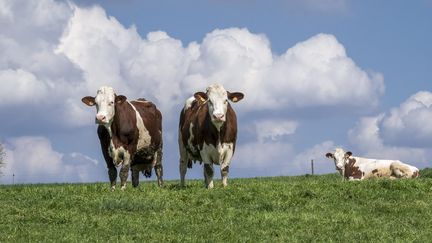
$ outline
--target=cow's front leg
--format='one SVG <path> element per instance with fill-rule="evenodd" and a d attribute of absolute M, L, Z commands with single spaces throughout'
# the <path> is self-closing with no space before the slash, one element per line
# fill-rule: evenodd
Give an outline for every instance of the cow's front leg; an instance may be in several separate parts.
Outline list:
<path fill-rule="evenodd" d="M 221 167 L 221 173 L 222 183 L 223 187 L 226 187 L 227 186 L 227 182 L 229 170 L 229 165 L 226 165 L 222 164 Z"/>
<path fill-rule="evenodd" d="M 204 173 L 206 188 L 211 189 L 214 187 L 213 180 L 214 173 L 213 164 L 204 163 Z"/>
<path fill-rule="evenodd" d="M 110 181 L 111 187 L 111 191 L 114 191 L 115 190 L 117 175 L 117 170 L 115 166 L 110 166 L 108 169 L 108 173 Z"/>
<path fill-rule="evenodd" d="M 222 183 L 223 187 L 225 187 L 227 186 L 227 182 L 229 170 L 229 168 L 233 155 L 233 144 L 229 143 L 227 144 L 223 144 L 223 146 L 226 151 L 225 155 L 223 156 L 223 160 L 220 167 L 221 173 Z"/>
<path fill-rule="evenodd" d="M 121 190 L 125 190 L 126 188 L 126 184 L 127 180 L 130 167 L 130 166 L 129 162 L 128 164 L 124 164 L 121 169 L 120 172 L 121 189 Z"/>

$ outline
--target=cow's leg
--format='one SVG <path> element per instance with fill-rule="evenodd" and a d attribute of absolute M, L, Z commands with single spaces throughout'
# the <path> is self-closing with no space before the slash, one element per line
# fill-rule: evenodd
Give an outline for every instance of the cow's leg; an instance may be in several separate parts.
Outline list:
<path fill-rule="evenodd" d="M 162 157 L 162 151 L 157 151 L 159 152 L 156 152 L 153 164 L 154 164 L 154 169 L 157 177 L 158 185 L 159 187 L 163 187 L 163 174 Z"/>
<path fill-rule="evenodd" d="M 139 184 L 139 170 L 136 166 L 132 166 L 131 168 L 132 176 L 132 183 L 133 187 L 137 187 Z"/>
<path fill-rule="evenodd" d="M 211 163 L 212 164 L 205 163 L 204 166 L 204 173 L 206 188 L 211 189 L 214 187 L 213 180 L 214 173 L 213 164 Z"/>
<path fill-rule="evenodd" d="M 222 183 L 223 187 L 226 187 L 227 186 L 227 182 L 229 170 L 229 166 L 227 165 L 225 166 L 221 165 L 221 173 Z"/>
<path fill-rule="evenodd" d="M 185 178 L 187 170 L 188 161 L 180 159 L 180 163 L 179 167 L 180 173 L 181 187 L 185 187 Z"/>
<path fill-rule="evenodd" d="M 224 149 L 226 149 L 225 156 L 224 154 L 223 160 L 220 167 L 222 182 L 223 187 L 226 187 L 228 178 L 229 168 L 233 155 L 233 144 L 223 144 Z"/>
<path fill-rule="evenodd" d="M 120 170 L 120 176 L 121 186 L 121 190 L 125 190 L 126 188 L 126 184 L 129 172 L 130 166 L 129 162 L 128 164 L 123 165 L 121 169 Z"/>
<path fill-rule="evenodd" d="M 111 187 L 111 191 L 114 191 L 115 190 L 117 175 L 117 170 L 115 166 L 111 166 L 109 167 L 108 168 L 108 173 L 110 181 Z"/>
<path fill-rule="evenodd" d="M 109 155 L 110 137 L 108 130 L 103 126 L 99 124 L 97 131 L 98 137 L 100 141 L 101 148 L 103 156 L 106 162 L 108 170 L 108 174 L 110 182 L 111 187 L 111 191 L 115 190 L 117 175 L 117 170 L 113 162 L 113 158 Z"/>

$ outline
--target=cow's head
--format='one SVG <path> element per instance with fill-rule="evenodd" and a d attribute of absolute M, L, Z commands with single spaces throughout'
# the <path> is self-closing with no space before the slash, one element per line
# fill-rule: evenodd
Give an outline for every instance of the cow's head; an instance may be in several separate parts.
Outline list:
<path fill-rule="evenodd" d="M 207 103 L 208 107 L 209 114 L 214 125 L 219 129 L 226 120 L 226 114 L 228 107 L 228 100 L 233 101 L 231 102 L 236 102 L 240 101 L 244 97 L 243 93 L 237 92 L 232 93 L 225 90 L 223 86 L 218 84 L 212 84 L 206 89 L 206 93 L 202 92 L 198 92 L 194 94 L 196 100 L 201 103 Z"/>
<path fill-rule="evenodd" d="M 95 123 L 102 125 L 107 125 L 111 123 L 115 113 L 115 104 L 119 104 L 123 103 L 126 99 L 126 97 L 122 95 L 116 95 L 112 87 L 104 86 L 97 91 L 97 95 L 95 97 L 87 96 L 82 98 L 82 102 L 89 106 L 92 106 L 96 105 L 97 113 L 95 119 Z"/>
<path fill-rule="evenodd" d="M 341 148 L 336 148 L 335 152 L 333 153 L 327 153 L 326 156 L 327 158 L 331 158 L 334 160 L 336 168 L 338 171 L 342 171 L 346 163 L 348 163 L 348 158 L 353 154 L 350 151 L 346 152 Z"/>

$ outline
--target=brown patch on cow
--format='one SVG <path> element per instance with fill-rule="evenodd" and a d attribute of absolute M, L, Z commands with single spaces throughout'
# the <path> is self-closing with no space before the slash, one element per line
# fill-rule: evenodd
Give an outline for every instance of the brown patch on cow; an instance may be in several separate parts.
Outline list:
<path fill-rule="evenodd" d="M 371 171 L 373 172 L 371 173 L 376 174 L 378 171 L 378 169 L 375 169 Z"/>
<path fill-rule="evenodd" d="M 416 178 L 419 177 L 420 173 L 419 175 L 419 171 L 414 171 L 412 177 L 412 178 Z"/>
<path fill-rule="evenodd" d="M 353 158 L 348 158 L 348 163 L 345 164 L 345 178 L 348 178 L 361 179 L 363 175 L 363 173 L 361 170 L 360 171 L 358 166 L 355 166 L 356 160 Z"/>

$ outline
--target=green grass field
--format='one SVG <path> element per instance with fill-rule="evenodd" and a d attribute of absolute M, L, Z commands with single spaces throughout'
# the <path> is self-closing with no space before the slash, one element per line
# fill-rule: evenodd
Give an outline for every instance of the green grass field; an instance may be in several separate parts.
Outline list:
<path fill-rule="evenodd" d="M 0 186 L 0 242 L 60 242 L 105 241 L 196 242 L 272 242 L 313 241 L 358 242 L 371 241 L 432 242 L 432 179 L 427 177 L 411 180 L 376 180 L 357 182 L 343 182 L 337 174 L 330 175 L 240 179 L 231 179 L 228 188 L 222 188 L 218 180 L 214 190 L 204 189 L 202 180 L 189 180 L 187 189 L 180 189 L 177 181 L 168 181 L 163 189 L 158 188 L 155 182 L 141 183 L 137 190 L 129 186 L 127 191 L 110 192 L 108 183 Z"/>

